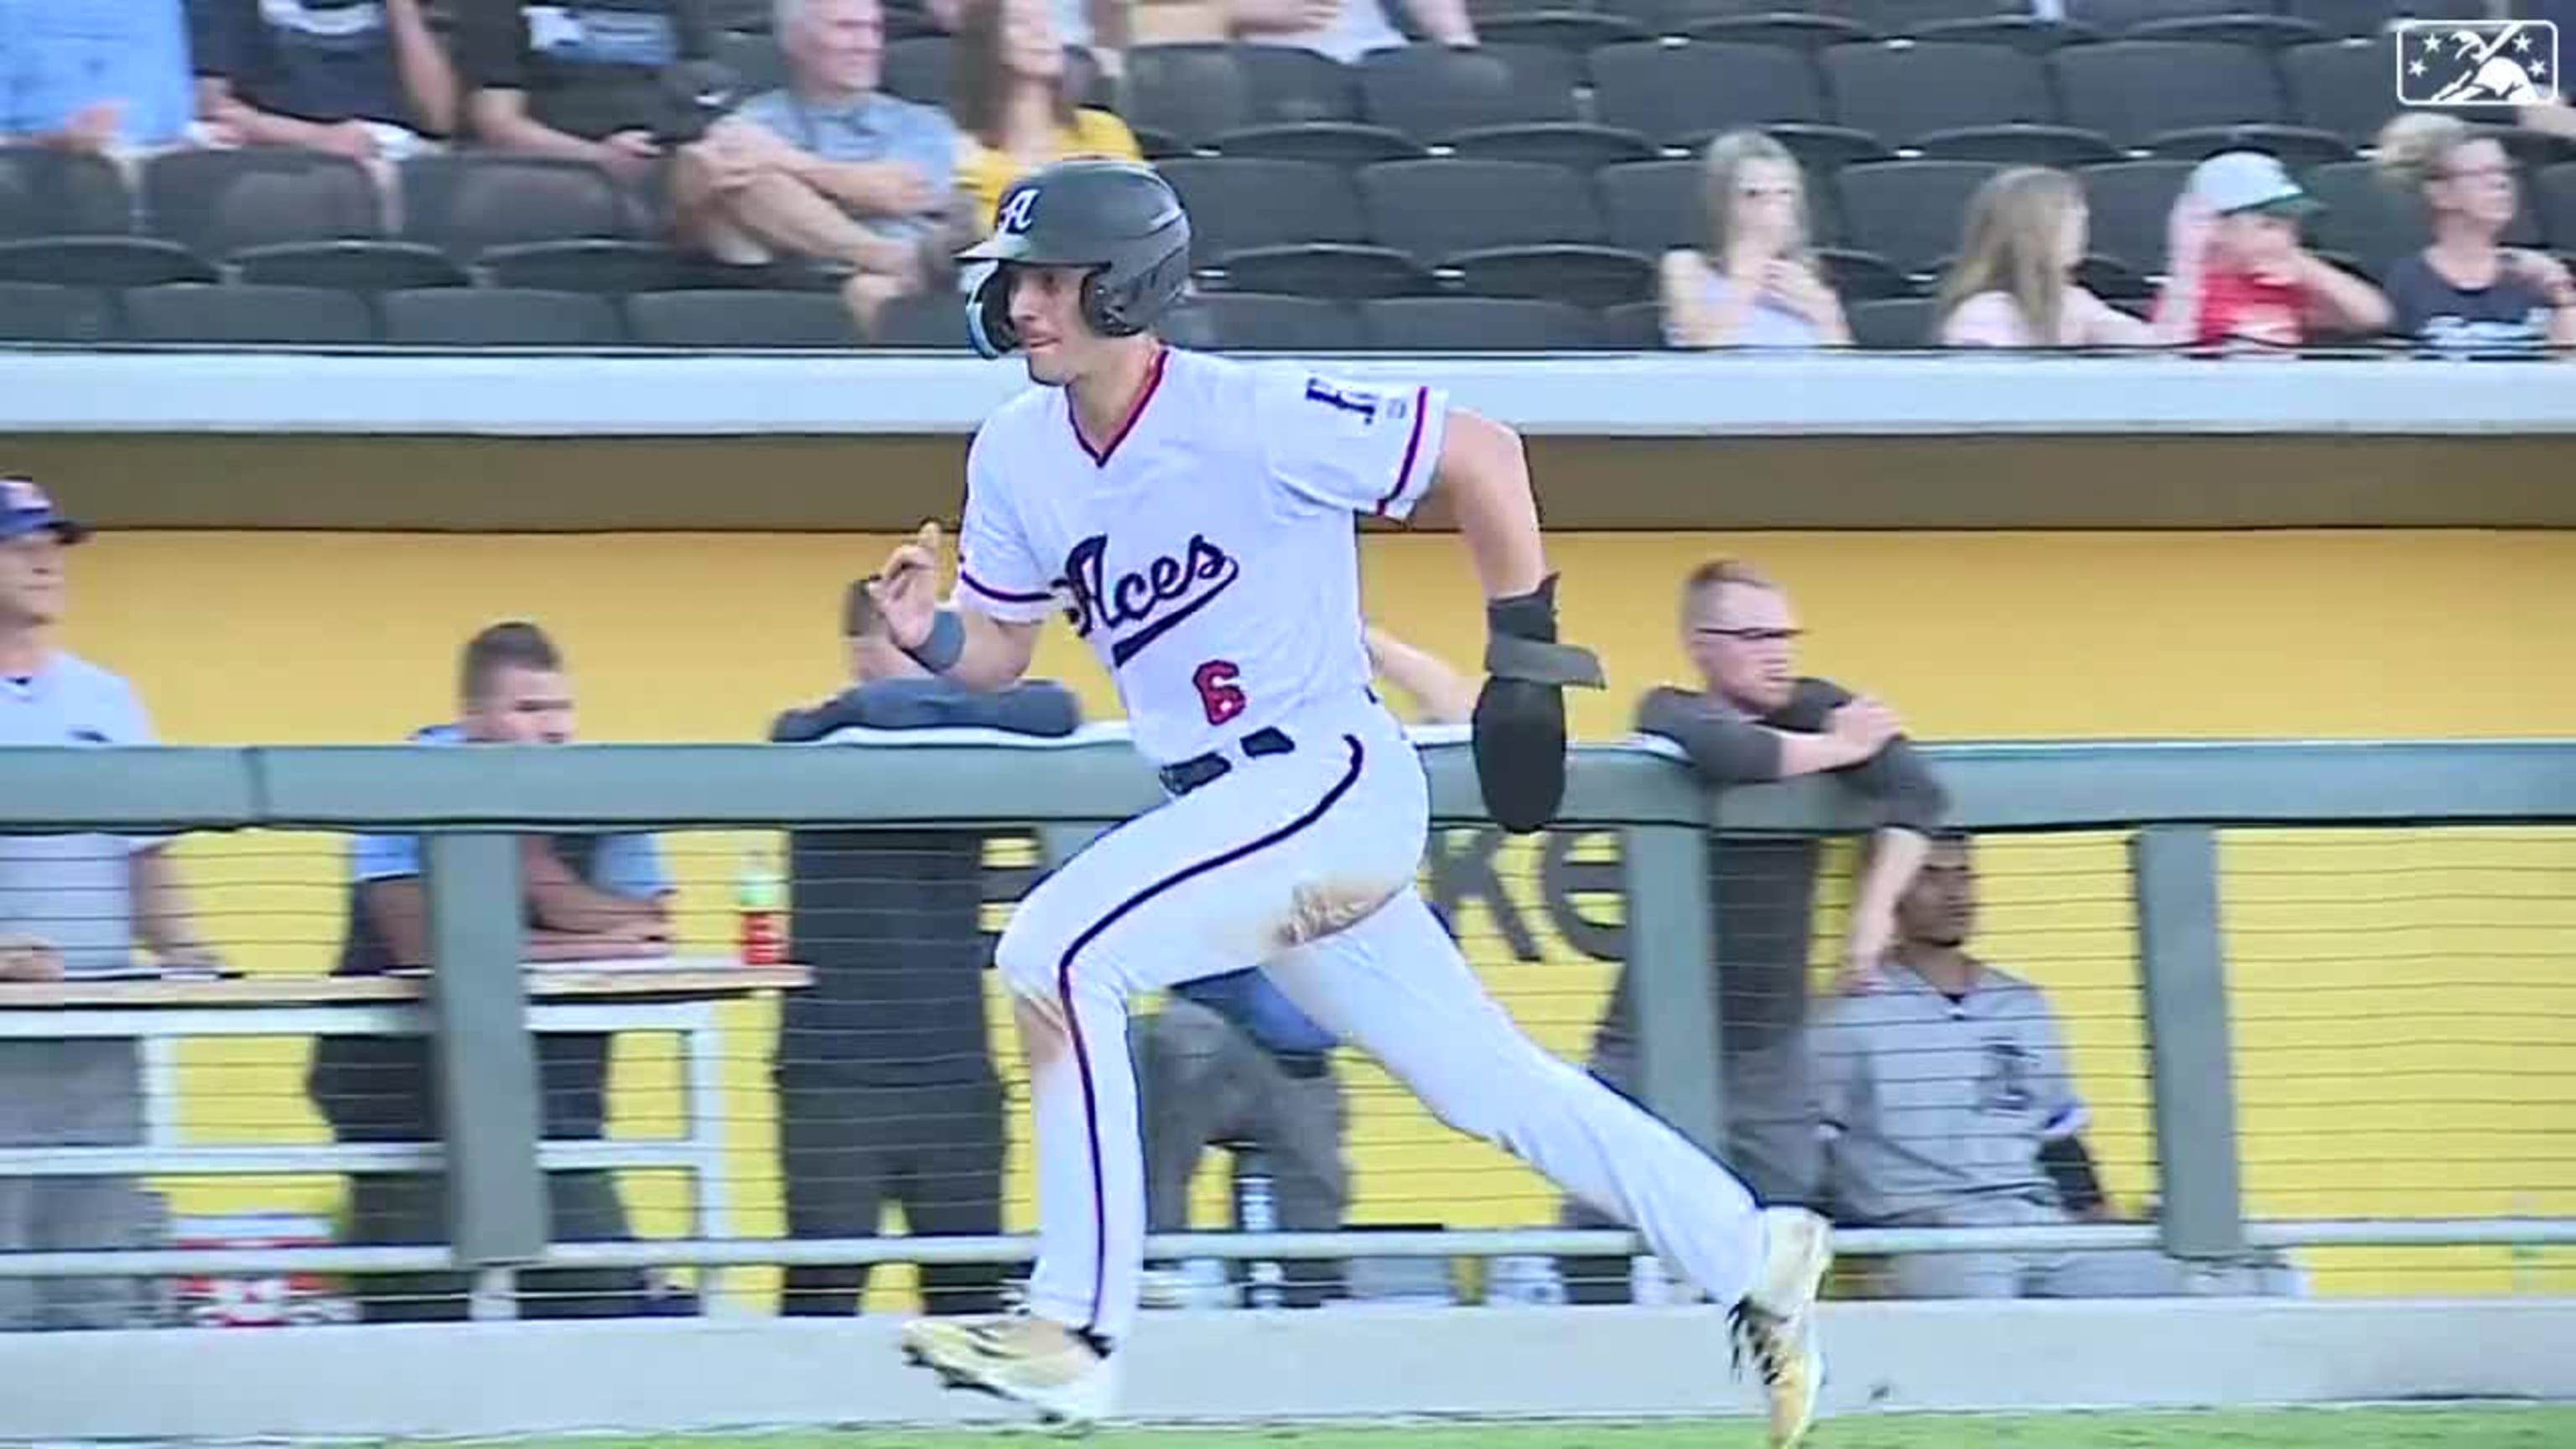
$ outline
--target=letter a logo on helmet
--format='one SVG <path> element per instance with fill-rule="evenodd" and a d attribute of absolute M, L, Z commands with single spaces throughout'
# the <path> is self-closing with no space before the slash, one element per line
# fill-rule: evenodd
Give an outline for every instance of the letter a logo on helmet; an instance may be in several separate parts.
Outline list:
<path fill-rule="evenodd" d="M 997 219 L 998 230 L 1010 234 L 1025 233 L 1031 224 L 1039 194 L 1039 187 L 1027 186 L 1011 194 L 1002 204 Z"/>

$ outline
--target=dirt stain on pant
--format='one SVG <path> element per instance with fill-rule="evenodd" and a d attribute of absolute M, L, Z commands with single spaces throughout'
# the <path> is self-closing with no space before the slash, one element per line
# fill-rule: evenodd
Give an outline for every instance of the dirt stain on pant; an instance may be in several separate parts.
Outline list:
<path fill-rule="evenodd" d="M 1340 932 L 1360 922 L 1392 900 L 1397 891 L 1379 882 L 1344 882 L 1324 881 L 1301 885 L 1293 892 L 1289 911 L 1278 929 L 1277 942 L 1281 949 L 1292 949 Z"/>

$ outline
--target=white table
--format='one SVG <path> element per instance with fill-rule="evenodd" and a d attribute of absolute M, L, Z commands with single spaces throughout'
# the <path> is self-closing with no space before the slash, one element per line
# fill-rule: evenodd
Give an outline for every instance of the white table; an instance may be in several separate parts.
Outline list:
<path fill-rule="evenodd" d="M 366 977 L 186 979 L 178 977 L 0 984 L 0 1040 L 129 1039 L 140 1044 L 146 1133 L 136 1147 L 0 1148 L 0 1177 L 59 1176 L 243 1175 L 435 1171 L 444 1161 L 438 1143 L 190 1144 L 179 1135 L 176 1043 L 185 1037 L 426 1036 L 433 1030 L 425 972 Z M 539 1162 L 546 1169 L 677 1168 L 692 1174 L 697 1235 L 714 1239 L 731 1234 L 718 1007 L 723 1001 L 809 984 L 805 966 L 745 967 L 720 958 L 668 958 L 642 961 L 531 965 L 528 970 L 531 1028 L 540 1035 L 669 1031 L 684 1040 L 686 1130 L 677 1139 L 543 1142 Z M 711 1271 L 701 1300 L 713 1309 L 721 1287 Z"/>

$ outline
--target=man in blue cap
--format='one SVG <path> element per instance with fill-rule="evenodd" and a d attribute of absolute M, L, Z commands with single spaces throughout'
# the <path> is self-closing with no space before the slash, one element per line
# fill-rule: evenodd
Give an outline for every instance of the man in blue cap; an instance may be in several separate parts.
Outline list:
<path fill-rule="evenodd" d="M 197 935 L 161 836 L 0 835 L 0 980 L 45 981 L 130 974 L 139 942 L 164 969 L 212 970 L 215 959 Z M 0 476 L 0 748 L 142 746 L 153 742 L 150 723 L 132 687 L 122 678 L 59 648 L 53 640 L 67 604 L 65 553 L 89 535 L 29 479 Z M 143 1140 L 143 1114 L 137 1046 L 130 1039 L 0 1041 L 0 1147 L 131 1146 Z M 159 1231 L 159 1206 L 131 1178 L 0 1178 L 0 1251 L 64 1251 L 148 1246 Z M 145 1284 L 117 1279 L 0 1280 L 0 1329 L 131 1326 L 154 1312 Z"/>

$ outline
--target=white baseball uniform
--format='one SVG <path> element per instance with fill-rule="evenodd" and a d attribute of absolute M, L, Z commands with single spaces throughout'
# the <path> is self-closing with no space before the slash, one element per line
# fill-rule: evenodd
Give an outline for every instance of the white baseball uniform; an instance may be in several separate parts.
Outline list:
<path fill-rule="evenodd" d="M 1763 1261 L 1761 1220 L 1744 1186 L 1686 1140 L 1526 1038 L 1489 997 L 1415 888 L 1427 830 L 1427 780 L 1401 726 L 1374 698 L 1363 642 L 1354 514 L 1406 517 L 1429 489 L 1446 424 L 1446 398 L 1436 388 L 1348 386 L 1288 364 L 1258 365 L 1165 348 L 1123 428 L 1097 450 L 1077 432 L 1064 390 L 1035 389 L 1002 406 L 980 428 L 970 454 L 957 603 L 1004 621 L 1034 622 L 1061 610 L 1115 678 L 1138 749 L 1162 770 L 1176 798 L 1105 836 L 1038 886 L 1017 909 L 996 959 L 1012 992 L 1066 1030 L 1029 1043 L 1039 1174 L 1040 1252 L 1029 1295 L 1035 1314 L 1114 1342 L 1130 1329 L 1138 1298 L 1145 1215 L 1136 1086 L 1125 1044 L 1129 994 L 1260 964 L 1307 1015 L 1377 1058 L 1452 1127 L 1503 1145 L 1577 1196 L 1633 1225 L 1721 1305 L 1744 1297 Z"/>

